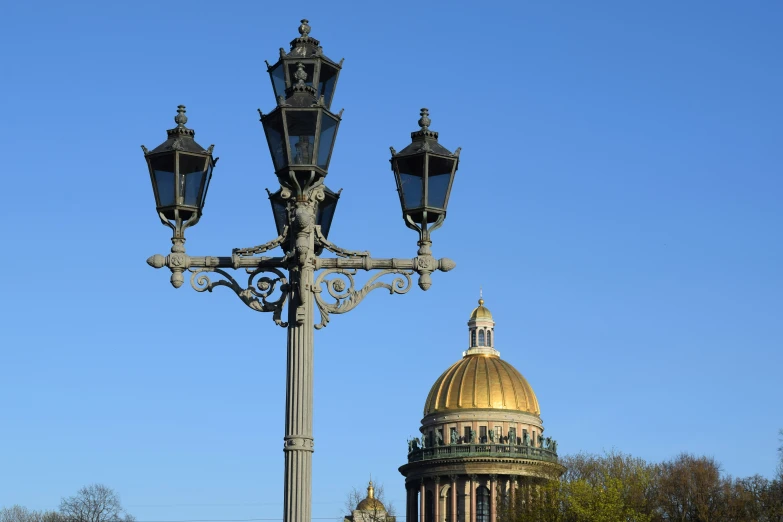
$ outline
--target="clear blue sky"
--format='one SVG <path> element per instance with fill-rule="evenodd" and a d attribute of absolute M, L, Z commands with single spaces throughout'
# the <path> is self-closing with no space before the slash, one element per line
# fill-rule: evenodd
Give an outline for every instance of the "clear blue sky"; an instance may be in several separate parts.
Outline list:
<path fill-rule="evenodd" d="M 3 153 L 0 257 L 5 267 L 0 303 L 0 502 L 49 509 L 87 483 L 102 482 L 116 489 L 130 512 L 142 521 L 281 517 L 285 334 L 268 316 L 249 311 L 229 290 L 206 294 L 169 287 L 168 274 L 145 265 L 148 255 L 168 252 L 170 234 L 158 222 L 140 143 L 152 147 L 163 141 L 179 103 L 185 104 L 198 141 L 220 155 L 202 222 L 189 232 L 187 247 L 193 255 L 220 255 L 273 238 L 274 226 L 264 188 L 276 186 L 256 107 L 268 111 L 275 105 L 263 59 L 274 61 L 306 16 L 329 57 L 346 58 L 333 107 L 345 109 L 327 184 L 344 189 L 329 238 L 348 248 L 367 249 L 379 257 L 416 255 L 415 235 L 402 225 L 387 150 L 407 145 L 421 107 L 427 107 L 444 146 L 464 148 L 445 227 L 434 235 L 434 253 L 458 261 L 454 272 L 435 275 L 432 290 L 393 297 L 378 293 L 316 334 L 314 518 L 336 517 L 351 486 L 363 487 L 371 472 L 402 510 L 406 439 L 416 432 L 429 386 L 465 349 L 465 324 L 481 287 L 497 322 L 497 347 L 528 379 L 539 396 L 545 426 L 564 454 L 618 449 L 656 462 L 687 451 L 714 456 L 732 476 L 773 475 L 783 411 L 783 244 L 783 167 L 781 161 L 783 6 L 780 2 L 320 2 L 15 2 L 4 7 L 0 23 L 0 137 Z"/>

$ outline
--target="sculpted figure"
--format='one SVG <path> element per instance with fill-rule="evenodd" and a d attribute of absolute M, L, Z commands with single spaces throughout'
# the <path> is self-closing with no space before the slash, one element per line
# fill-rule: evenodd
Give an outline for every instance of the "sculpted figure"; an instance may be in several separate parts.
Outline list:
<path fill-rule="evenodd" d="M 523 431 L 523 439 L 522 443 L 524 446 L 528 446 L 530 443 L 529 436 L 526 430 L 524 433 Z"/>
<path fill-rule="evenodd" d="M 470 443 L 474 443 L 476 442 L 475 438 L 476 439 L 475 431 L 471 429 L 470 432 Z"/>
<path fill-rule="evenodd" d="M 443 445 L 443 440 L 442 435 L 440 431 L 436 431 L 436 445 L 438 446 Z"/>
<path fill-rule="evenodd" d="M 556 455 L 557 453 L 557 442 L 554 440 L 552 440 L 551 449 Z"/>
<path fill-rule="evenodd" d="M 450 434 L 450 444 L 452 444 L 452 445 L 457 443 L 457 436 L 456 431 L 452 430 Z"/>
<path fill-rule="evenodd" d="M 489 432 L 489 438 L 490 442 L 494 443 L 495 441 L 495 437 L 494 430 L 490 429 Z"/>

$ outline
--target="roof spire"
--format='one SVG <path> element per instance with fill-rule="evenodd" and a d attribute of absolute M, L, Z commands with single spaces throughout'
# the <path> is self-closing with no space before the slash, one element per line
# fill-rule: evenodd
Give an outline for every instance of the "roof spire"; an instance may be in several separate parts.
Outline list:
<path fill-rule="evenodd" d="M 480 298 L 478 302 L 479 305 L 482 306 L 483 306 L 484 302 L 483 297 L 483 289 L 484 288 L 480 287 Z"/>
<path fill-rule="evenodd" d="M 374 489 L 372 480 L 370 478 L 369 484 L 367 488 L 367 498 L 369 499 L 373 499 L 374 497 Z"/>

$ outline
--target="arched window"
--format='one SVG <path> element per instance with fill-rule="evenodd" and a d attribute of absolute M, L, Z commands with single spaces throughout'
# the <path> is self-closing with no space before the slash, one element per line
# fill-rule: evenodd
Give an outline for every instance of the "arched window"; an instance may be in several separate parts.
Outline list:
<path fill-rule="evenodd" d="M 490 329 L 488 332 L 487 330 L 487 342 L 486 340 L 487 346 L 492 346 L 492 333 Z"/>
<path fill-rule="evenodd" d="M 485 346 L 485 335 L 483 330 L 482 329 L 479 333 L 478 337 L 479 339 L 479 346 Z"/>
<path fill-rule="evenodd" d="M 473 330 L 471 332 L 471 347 L 476 347 L 476 332 L 477 331 Z"/>
<path fill-rule="evenodd" d="M 483 486 L 479 486 L 476 491 L 476 522 L 489 522 L 490 518 L 490 496 L 488 488 Z"/>

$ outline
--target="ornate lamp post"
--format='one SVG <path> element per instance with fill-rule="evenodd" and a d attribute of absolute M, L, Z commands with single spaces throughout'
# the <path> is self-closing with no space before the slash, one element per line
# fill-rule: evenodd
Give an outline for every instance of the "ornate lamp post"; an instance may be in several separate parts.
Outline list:
<path fill-rule="evenodd" d="M 341 115 L 329 111 L 341 66 L 324 56 L 318 41 L 309 36 L 310 27 L 304 19 L 299 29 L 301 36 L 293 40 L 288 54 L 281 48 L 278 62 L 268 67 L 278 106 L 261 118 L 280 189 L 269 195 L 279 237 L 255 247 L 234 249 L 230 256 L 189 256 L 185 250 L 185 229 L 196 224 L 201 216 L 211 175 L 218 158 L 212 159 L 212 146 L 205 150 L 194 141 L 194 131 L 186 127 L 185 107 L 179 105 L 175 128 L 168 131 L 168 140 L 151 151 L 143 147 L 152 182 L 158 214 L 163 224 L 173 229 L 171 254 L 152 256 L 146 261 L 154 268 L 170 268 L 172 285 L 178 289 L 184 282 L 184 271 L 190 272 L 191 286 L 201 293 L 222 286 L 232 289 L 245 304 L 256 311 L 271 312 L 275 323 L 288 329 L 285 439 L 284 522 L 311 522 L 312 407 L 313 403 L 313 329 L 325 328 L 332 315 L 353 310 L 371 290 L 383 288 L 395 295 L 409 291 L 413 272 L 419 274 L 419 286 L 425 291 L 431 286 L 431 272 L 451 270 L 456 264 L 447 258 L 435 259 L 431 254 L 431 232 L 443 224 L 450 190 L 458 164 L 459 149 L 453 154 L 437 143 L 438 134 L 429 129 L 428 109 L 421 109 L 420 130 L 412 133 L 412 143 L 397 154 L 392 148 L 392 164 L 406 225 L 419 233 L 418 255 L 411 259 L 375 259 L 367 252 L 345 250 L 326 239 L 339 196 L 324 185 Z M 359 270 L 376 272 L 362 288 L 356 288 L 354 277 Z M 245 287 L 225 269 L 245 270 L 248 276 Z M 279 247 L 283 254 L 272 257 L 259 255 Z M 325 249 L 337 257 L 319 257 Z M 389 274 L 396 276 L 388 283 L 380 279 Z M 283 321 L 283 306 L 287 305 L 287 321 Z M 317 307 L 320 319 L 313 317 Z"/>

